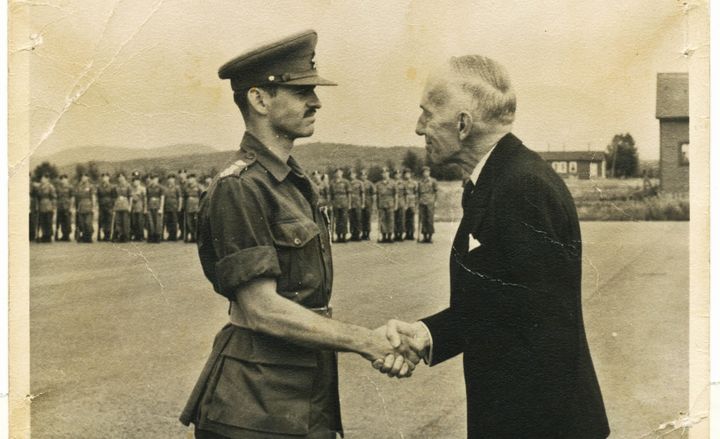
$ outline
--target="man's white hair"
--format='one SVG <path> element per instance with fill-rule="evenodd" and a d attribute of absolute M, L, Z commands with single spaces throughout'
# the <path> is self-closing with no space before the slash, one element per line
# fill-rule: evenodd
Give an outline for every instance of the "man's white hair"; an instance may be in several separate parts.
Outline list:
<path fill-rule="evenodd" d="M 478 55 L 466 55 L 458 57 L 452 57 L 448 62 L 448 67 L 451 74 L 451 81 L 469 96 L 471 100 L 472 110 L 478 112 L 482 120 L 488 122 L 496 122 L 507 126 L 514 121 L 516 106 L 516 97 L 507 72 L 504 67 L 492 59 Z"/>

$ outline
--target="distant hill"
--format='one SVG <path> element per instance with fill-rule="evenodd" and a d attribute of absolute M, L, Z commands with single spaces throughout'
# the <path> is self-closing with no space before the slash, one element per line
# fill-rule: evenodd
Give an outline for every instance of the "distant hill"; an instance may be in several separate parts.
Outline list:
<path fill-rule="evenodd" d="M 120 160 L 125 160 L 152 159 L 162 157 L 168 157 L 185 156 L 193 154 L 204 154 L 218 152 L 215 148 L 202 144 L 175 144 L 154 148 L 135 148 L 104 146 L 85 146 L 73 148 L 46 156 L 33 156 L 31 159 L 31 166 L 34 167 L 42 162 L 47 161 L 61 167 L 78 163 L 85 163 L 89 161 L 106 162 L 112 162 Z"/>
<path fill-rule="evenodd" d="M 385 147 L 362 146 L 345 144 L 325 143 L 311 143 L 296 146 L 293 150 L 293 155 L 307 171 L 316 170 L 325 171 L 329 168 L 355 166 L 359 163 L 366 167 L 375 165 L 384 166 L 390 162 L 397 166 L 401 165 L 404 156 L 408 150 L 412 150 L 422 158 L 426 155 L 423 148 L 403 146 Z M 100 171 L 113 174 L 120 171 L 127 173 L 137 170 L 143 173 L 154 172 L 175 172 L 179 169 L 184 168 L 199 175 L 212 173 L 221 170 L 223 166 L 233 158 L 235 151 L 216 151 L 208 147 L 212 151 L 197 152 L 181 155 L 176 154 L 158 155 L 117 160 L 107 157 L 123 157 L 119 155 L 110 155 L 100 159 L 95 159 Z M 60 173 L 74 175 L 76 163 L 86 163 L 89 159 L 84 159 L 62 163 L 50 161 L 58 166 Z M 156 152 L 163 150 L 175 152 L 174 146 L 149 150 Z"/>

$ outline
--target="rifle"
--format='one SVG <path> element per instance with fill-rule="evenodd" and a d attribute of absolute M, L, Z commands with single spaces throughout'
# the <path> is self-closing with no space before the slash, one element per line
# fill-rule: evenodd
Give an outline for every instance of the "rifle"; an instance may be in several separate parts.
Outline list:
<path fill-rule="evenodd" d="M 55 241 L 58 241 L 59 233 L 59 228 L 57 222 L 58 218 L 57 211 L 54 211 L 53 214 L 53 218 L 52 222 L 54 226 L 54 237 Z"/>
<path fill-rule="evenodd" d="M 75 219 L 74 233 L 74 237 L 77 243 L 78 242 L 80 241 L 79 220 L 79 214 L 76 208 L 74 217 L 75 216 L 74 221 Z"/>
<path fill-rule="evenodd" d="M 421 228 L 420 219 L 420 214 L 419 203 L 416 203 L 417 218 L 416 225 L 416 242 L 420 242 L 420 232 Z"/>
<path fill-rule="evenodd" d="M 35 230 L 35 240 L 36 242 L 40 242 L 40 211 L 39 200 L 36 198 L 34 199 L 36 207 L 35 214 L 35 220 L 34 218 L 35 224 L 34 223 Z"/>
<path fill-rule="evenodd" d="M 116 212 L 114 208 L 113 209 L 111 217 L 111 224 L 110 241 L 112 242 L 114 238 L 115 232 L 115 227 L 116 229 L 115 222 L 115 218 Z"/>
<path fill-rule="evenodd" d="M 183 239 L 185 243 L 188 243 L 188 239 L 187 220 L 187 215 L 188 213 L 186 209 L 183 212 Z"/>

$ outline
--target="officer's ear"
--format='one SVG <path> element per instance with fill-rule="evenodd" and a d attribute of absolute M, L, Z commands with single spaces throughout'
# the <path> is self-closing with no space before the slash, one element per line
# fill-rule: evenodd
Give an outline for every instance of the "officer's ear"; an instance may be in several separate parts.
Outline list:
<path fill-rule="evenodd" d="M 251 87 L 247 92 L 247 98 L 249 105 L 253 112 L 263 115 L 267 115 L 270 108 L 268 107 L 270 95 L 264 90 L 260 88 L 256 87 Z"/>
<path fill-rule="evenodd" d="M 470 134 L 472 130 L 473 122 L 473 117 L 469 112 L 463 111 L 458 114 L 457 124 L 458 134 L 459 140 L 465 140 Z"/>

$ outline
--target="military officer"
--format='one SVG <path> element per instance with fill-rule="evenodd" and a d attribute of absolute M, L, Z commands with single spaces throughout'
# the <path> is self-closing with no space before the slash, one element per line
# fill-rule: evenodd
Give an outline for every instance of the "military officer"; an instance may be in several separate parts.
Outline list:
<path fill-rule="evenodd" d="M 197 181 L 195 174 L 188 174 L 186 185 L 185 183 L 184 197 L 185 222 L 186 226 L 185 231 L 185 241 L 194 243 L 197 242 L 197 217 L 199 210 L 200 197 L 203 192 L 203 189 Z"/>
<path fill-rule="evenodd" d="M 178 213 L 181 209 L 183 200 L 182 191 L 176 182 L 174 174 L 170 174 L 167 179 L 165 187 L 163 189 L 164 203 L 163 207 L 165 227 L 167 231 L 169 241 L 177 241 L 178 235 Z"/>
<path fill-rule="evenodd" d="M 61 174 L 55 187 L 56 197 L 56 208 L 55 241 L 70 241 L 70 235 L 72 227 L 72 213 L 74 202 L 74 190 L 72 186 L 69 182 L 67 174 Z"/>
<path fill-rule="evenodd" d="M 346 242 L 347 229 L 348 225 L 348 210 L 350 206 L 350 182 L 344 178 L 342 169 L 338 168 L 335 172 L 335 176 L 330 185 L 330 192 L 335 220 L 335 228 L 336 242 L 342 243 Z"/>
<path fill-rule="evenodd" d="M 94 210 L 96 203 L 96 194 L 95 189 L 90 181 L 87 173 L 81 173 L 80 180 L 75 189 L 76 228 L 76 238 L 78 242 L 88 243 L 92 243 L 93 229 L 93 222 Z"/>
<path fill-rule="evenodd" d="M 98 233 L 97 240 L 110 241 L 111 236 L 113 207 L 115 202 L 114 195 L 114 188 L 110 181 L 110 175 L 106 172 L 101 173 L 101 180 L 96 189 L 96 193 L 98 204 Z"/>
<path fill-rule="evenodd" d="M 215 338 L 212 352 L 180 418 L 184 424 L 195 423 L 195 438 L 274 439 L 331 439 L 342 432 L 338 393 L 336 350 L 361 353 L 367 359 L 384 358 L 387 347 L 377 336 L 385 333 L 331 320 L 330 300 L 333 276 L 329 235 L 324 217 L 320 212 L 315 187 L 291 153 L 296 138 L 313 134 L 315 114 L 321 106 L 313 86 L 330 83 L 319 77 L 312 59 L 317 35 L 310 30 L 238 57 L 220 68 L 220 78 L 229 78 L 247 130 L 233 163 L 218 175 L 202 200 L 199 217 L 198 251 L 204 272 L 216 291 L 230 300 L 230 321 Z"/>
<path fill-rule="evenodd" d="M 390 172 L 388 168 L 382 168 L 382 180 L 375 184 L 375 191 L 377 195 L 377 202 L 379 229 L 381 236 L 380 243 L 392 243 L 393 239 L 395 220 L 395 212 L 397 208 L 398 201 L 397 192 L 397 185 L 390 177 Z"/>
<path fill-rule="evenodd" d="M 369 240 L 370 236 L 372 219 L 372 212 L 374 207 L 375 197 L 375 186 L 368 178 L 368 174 L 366 169 L 362 169 L 360 173 L 360 178 L 363 184 L 364 190 L 364 203 L 361 212 L 361 228 L 362 232 L 361 237 L 362 240 Z"/>
<path fill-rule="evenodd" d="M 418 220 L 420 224 L 422 236 L 422 242 L 427 243 L 431 243 L 434 232 L 434 211 L 437 198 L 438 189 L 436 180 L 430 176 L 430 168 L 424 165 L 422 173 L 422 178 L 418 184 Z"/>
<path fill-rule="evenodd" d="M 415 216 L 417 208 L 418 196 L 418 184 L 412 177 L 412 169 L 406 168 L 403 174 L 406 198 L 405 217 L 405 240 L 414 240 L 415 238 L 414 234 L 415 230 Z"/>
<path fill-rule="evenodd" d="M 185 188 L 187 184 L 187 169 L 179 169 L 177 176 L 178 180 L 177 182 L 181 191 L 182 196 L 183 200 L 180 204 L 180 207 L 178 212 L 180 235 L 180 239 L 185 241 L 186 237 L 186 228 L 185 201 L 184 197 L 185 192 Z"/>
<path fill-rule="evenodd" d="M 396 209 L 394 213 L 395 223 L 395 241 L 402 241 L 405 230 L 405 211 L 407 203 L 406 198 L 405 181 L 403 180 L 401 171 L 398 169 L 394 171 L 394 184 L 396 185 L 397 195 L 397 200 Z"/>
<path fill-rule="evenodd" d="M 56 195 L 55 187 L 50 183 L 48 174 L 42 175 L 40 184 L 37 190 L 37 195 L 39 210 L 39 222 L 41 235 L 37 237 L 39 242 L 48 243 L 52 242 L 53 232 L 53 219 L 55 211 Z"/>
<path fill-rule="evenodd" d="M 131 241 L 144 241 L 145 237 L 145 217 L 147 213 L 147 194 L 145 186 L 143 186 L 141 177 L 138 171 L 132 174 L 131 199 L 131 221 L 130 225 L 131 231 Z"/>
<path fill-rule="evenodd" d="M 39 208 L 38 189 L 40 185 L 39 182 L 32 180 L 32 174 L 30 174 L 30 180 L 29 197 L 30 203 L 29 226 L 29 237 L 30 241 L 35 241 L 38 235 L 39 217 Z"/>
<path fill-rule="evenodd" d="M 112 232 L 112 240 L 119 242 L 126 242 L 131 239 L 130 230 L 131 223 L 130 216 L 132 193 L 132 187 L 127 181 L 125 175 L 120 173 L 117 178 L 117 185 L 114 186 L 113 190 L 114 206 Z"/>
<path fill-rule="evenodd" d="M 351 241 L 360 241 L 362 229 L 361 226 L 362 214 L 362 210 L 365 204 L 365 190 L 363 181 L 357 178 L 357 172 L 353 169 L 351 169 L 349 182 L 350 186 L 350 200 L 348 214 L 350 223 Z"/>
<path fill-rule="evenodd" d="M 164 210 L 163 206 L 165 201 L 162 187 L 159 183 L 159 177 L 154 174 L 150 174 L 150 181 L 146 189 L 147 193 L 147 209 L 148 213 L 147 217 L 148 221 L 148 236 L 147 241 L 150 243 L 158 243 L 161 241 L 163 232 L 163 220 L 162 218 Z"/>

